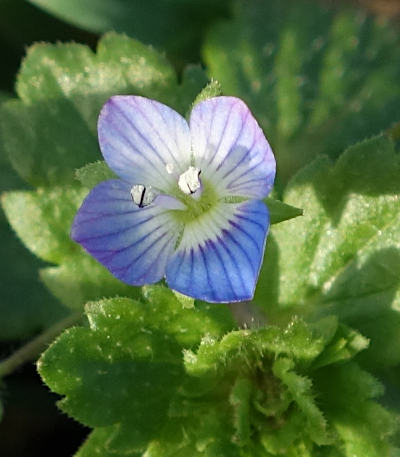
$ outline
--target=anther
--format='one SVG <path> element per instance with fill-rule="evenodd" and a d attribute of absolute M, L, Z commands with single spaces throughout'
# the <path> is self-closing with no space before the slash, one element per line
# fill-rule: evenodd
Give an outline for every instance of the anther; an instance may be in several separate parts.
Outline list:
<path fill-rule="evenodd" d="M 156 197 L 156 195 L 153 191 L 151 186 L 145 186 L 140 184 L 138 185 L 134 185 L 131 190 L 131 196 L 134 203 L 141 208 L 147 206 L 153 202 Z"/>
<path fill-rule="evenodd" d="M 195 167 L 191 166 L 186 171 L 179 176 L 178 186 L 184 193 L 189 195 L 194 193 L 201 188 L 201 183 L 199 177 L 201 173 L 201 170 Z"/>

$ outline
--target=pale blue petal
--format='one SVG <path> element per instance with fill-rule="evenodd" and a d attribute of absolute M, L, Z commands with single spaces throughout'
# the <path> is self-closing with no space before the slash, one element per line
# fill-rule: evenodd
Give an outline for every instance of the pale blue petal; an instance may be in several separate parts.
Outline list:
<path fill-rule="evenodd" d="M 232 302 L 252 299 L 264 252 L 265 242 L 269 224 L 269 217 L 267 209 L 263 202 L 254 200 L 236 204 L 230 204 L 222 203 L 195 222 L 185 227 L 182 239 L 178 248 L 167 265 L 166 278 L 170 287 L 186 295 L 210 302 Z"/>
<path fill-rule="evenodd" d="M 190 119 L 190 128 L 195 166 L 201 169 L 203 177 L 218 186 L 218 191 L 221 196 L 238 196 L 249 198 L 262 199 L 269 193 L 272 187 L 275 175 L 275 160 L 270 146 L 257 122 L 247 107 L 240 99 L 233 97 L 214 97 L 197 104 L 192 111 Z"/>
<path fill-rule="evenodd" d="M 131 184 L 139 184 L 150 185 L 165 192 L 176 186 L 177 176 L 186 170 L 190 163 L 191 155 L 191 145 L 189 128 L 185 119 L 171 108 L 156 101 L 138 96 L 115 96 L 110 98 L 103 108 L 99 117 L 98 128 L 100 147 L 105 160 L 112 170 L 119 176 Z M 167 171 L 167 165 L 169 170 L 174 169 L 173 173 Z"/>
<path fill-rule="evenodd" d="M 165 209 L 155 205 L 151 205 L 140 208 L 132 202 L 129 185 L 119 180 L 109 180 L 98 185 L 89 194 L 84 201 L 75 218 L 71 232 L 71 237 L 80 244 L 115 276 L 122 281 L 134 285 L 158 282 L 164 275 L 167 262 L 174 248 L 178 234 L 178 228 Z"/>

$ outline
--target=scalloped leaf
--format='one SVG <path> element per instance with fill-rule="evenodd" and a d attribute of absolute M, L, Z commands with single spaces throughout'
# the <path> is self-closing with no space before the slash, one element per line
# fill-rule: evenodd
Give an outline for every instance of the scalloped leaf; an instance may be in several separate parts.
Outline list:
<path fill-rule="evenodd" d="M 99 41 L 96 54 L 86 46 L 73 43 L 67 44 L 35 44 L 29 48 L 18 76 L 16 89 L 20 99 L 5 102 L 0 107 L 1 143 L 1 152 L 8 155 L 13 166 L 23 179 L 36 186 L 59 185 L 72 182 L 74 170 L 101 157 L 98 145 L 96 128 L 98 115 L 102 106 L 112 94 L 137 94 L 157 99 L 184 113 L 207 81 L 200 67 L 190 67 L 183 73 L 183 84 L 179 85 L 175 71 L 165 58 L 151 48 L 123 35 L 109 33 Z"/>
<path fill-rule="evenodd" d="M 70 239 L 69 233 L 73 218 L 88 190 L 74 186 L 64 187 L 40 188 L 36 191 L 14 191 L 3 194 L 2 203 L 7 217 L 13 229 L 28 249 L 43 260 L 59 265 L 40 269 L 40 277 L 49 290 L 64 304 L 71 308 L 80 308 L 85 302 L 103 297 L 111 297 L 117 295 L 136 297 L 140 294 L 140 289 L 125 284 L 118 280 L 102 266 L 92 258 L 77 244 Z"/>
<path fill-rule="evenodd" d="M 191 309 L 185 308 L 169 289 L 159 286 L 146 287 L 147 303 L 141 303 L 125 298 L 118 298 L 96 302 L 86 306 L 90 329 L 80 328 L 69 329 L 47 350 L 38 363 L 39 372 L 53 390 L 66 396 L 60 403 L 61 409 L 91 427 L 109 427 L 108 446 L 117 452 L 128 453 L 140 451 L 166 420 L 169 403 L 183 376 L 183 366 L 181 357 L 182 347 L 193 347 L 205 333 L 218 337 L 233 327 L 233 323 L 225 306 L 217 307 L 203 304 Z M 58 365 L 61 356 L 63 365 Z"/>
<path fill-rule="evenodd" d="M 7 222 L 4 212 L 0 209 L 1 256 L 4 260 L 0 269 L 0 288 L 1 292 L 0 309 L 0 340 L 14 340 L 26 338 L 38 331 L 47 327 L 64 316 L 67 310 L 52 297 L 40 282 L 37 271 L 44 263 L 32 256 L 20 243 Z M 6 191 L 19 187 L 23 184 L 11 167 L 5 157 L 0 156 L 0 192 Z"/>
<path fill-rule="evenodd" d="M 400 362 L 399 352 L 392 349 L 399 345 L 400 325 L 399 302 L 400 292 L 400 220 L 398 216 L 400 211 L 400 156 L 395 151 L 393 142 L 382 135 L 358 144 L 346 150 L 336 163 L 325 157 L 320 157 L 293 178 L 284 192 L 284 202 L 304 209 L 303 217 L 277 225 L 272 229 L 273 239 L 271 256 L 267 247 L 266 259 L 260 277 L 256 299 L 271 315 L 278 315 L 281 311 L 274 312 L 274 306 L 289 313 L 296 307 L 300 311 L 322 314 L 336 314 L 345 322 L 358 329 L 371 340 L 371 348 L 362 356 L 373 368 L 394 365 Z"/>
<path fill-rule="evenodd" d="M 234 457 L 276 455 L 313 455 L 313 449 L 333 456 L 345 447 L 354 451 L 354 456 L 363 457 L 361 450 L 382 450 L 381 457 L 388 457 L 389 446 L 386 438 L 392 433 L 385 428 L 393 417 L 372 399 L 382 393 L 380 384 L 351 361 L 356 352 L 342 358 L 338 377 L 332 366 L 340 360 L 330 355 L 343 339 L 350 345 L 354 335 L 342 331 L 334 317 L 310 325 L 297 319 L 283 331 L 275 327 L 253 330 L 230 331 L 234 326 L 226 306 L 198 303 L 189 309 L 169 290 L 162 286 L 145 287 L 146 304 L 123 298 L 103 300 L 89 304 L 86 309 L 90 327 L 69 329 L 54 342 L 37 363 L 40 374 L 52 390 L 64 396 L 59 405 L 63 411 L 95 429 L 76 455 L 82 457 L 99 455 L 114 456 L 184 457 L 188 455 L 208 457 L 227 455 Z M 334 401 L 342 395 L 356 411 L 361 406 L 372 413 L 362 424 L 358 415 L 353 413 L 355 424 L 347 424 Z M 346 430 L 364 429 L 363 436 L 351 437 Z M 342 377 L 348 366 L 349 379 Z M 351 401 L 351 391 L 358 392 Z M 325 360 L 325 364 L 317 365 L 318 360 Z"/>

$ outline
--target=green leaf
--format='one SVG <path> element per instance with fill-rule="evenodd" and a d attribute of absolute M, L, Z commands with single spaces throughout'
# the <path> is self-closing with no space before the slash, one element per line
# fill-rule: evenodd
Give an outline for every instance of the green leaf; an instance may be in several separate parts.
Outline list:
<path fill-rule="evenodd" d="M 75 455 L 75 457 L 140 457 L 141 453 L 134 452 L 122 453 L 116 453 L 113 451 L 108 452 L 106 443 L 108 442 L 110 434 L 112 433 L 112 427 L 99 427 L 92 432 L 82 446 Z"/>
<path fill-rule="evenodd" d="M 322 413 L 316 405 L 312 393 L 312 384 L 310 380 L 297 374 L 293 370 L 294 366 L 293 362 L 288 359 L 280 358 L 274 362 L 272 367 L 273 373 L 287 388 L 289 393 L 300 410 L 304 415 L 307 421 L 302 426 L 306 428 L 308 436 L 318 445 L 322 445 L 331 444 L 331 440 L 326 430 L 327 426 L 326 421 Z"/>
<path fill-rule="evenodd" d="M 298 311 L 322 314 L 336 314 L 345 322 L 359 330 L 372 341 L 370 348 L 363 356 L 374 367 L 397 364 L 400 360 L 398 352 L 391 349 L 399 344 L 400 316 L 398 312 L 400 292 L 400 278 L 398 274 L 400 267 L 400 221 L 398 217 L 400 206 L 398 179 L 400 175 L 400 159 L 390 139 L 380 136 L 358 144 L 348 149 L 335 164 L 326 157 L 320 157 L 294 177 L 285 190 L 284 202 L 304 209 L 303 217 L 274 226 L 272 230 L 275 253 L 269 259 L 267 247 L 266 262 L 260 276 L 260 283 L 269 281 L 270 287 L 260 287 L 256 293 L 256 300 L 273 316 L 279 314 L 273 304 L 289 313 L 296 306 Z"/>
<path fill-rule="evenodd" d="M 106 0 L 87 0 L 83 2 L 76 0 L 29 0 L 29 1 L 57 17 L 83 29 L 98 33 L 102 33 L 112 30 L 125 33 L 142 41 L 166 49 L 177 58 L 182 59 L 183 54 L 192 57 L 194 53 L 196 57 L 189 60 L 198 60 L 197 55 L 200 40 L 207 25 L 217 17 L 227 13 L 227 8 L 230 2 L 226 0 L 218 2 L 207 0 L 200 2 L 193 2 L 189 0 L 149 0 L 145 2 L 138 0 L 115 0 L 111 3 Z"/>
<path fill-rule="evenodd" d="M 65 412 L 81 422 L 95 428 L 88 440 L 77 453 L 78 457 L 122 455 L 135 456 L 145 454 L 151 457 L 219 456 L 226 455 L 235 457 L 273 455 L 303 456 L 322 455 L 339 456 L 342 448 L 355 449 L 355 456 L 361 457 L 358 448 L 359 436 L 352 437 L 341 430 L 361 428 L 365 438 L 369 432 L 370 449 L 382 449 L 381 457 L 387 457 L 389 429 L 385 429 L 390 414 L 375 403 L 374 398 L 383 391 L 375 379 L 360 369 L 351 359 L 355 352 L 343 357 L 339 370 L 333 369 L 326 351 L 332 354 L 332 346 L 343 338 L 350 347 L 353 335 L 342 331 L 334 317 L 310 325 L 296 319 L 285 329 L 270 327 L 253 330 L 230 331 L 233 325 L 226 307 L 199 303 L 191 308 L 184 307 L 171 291 L 162 286 L 150 286 L 145 289 L 146 302 L 142 303 L 124 298 L 109 299 L 89 304 L 86 309 L 90 327 L 69 329 L 50 346 L 38 363 L 39 372 L 51 389 L 64 396 L 59 405 Z M 337 404 L 348 402 L 347 410 L 360 407 L 371 412 L 373 420 L 352 412 L 353 423 L 345 424 Z M 315 362 L 324 359 L 325 366 L 318 366 Z"/>
<path fill-rule="evenodd" d="M 22 178 L 36 186 L 59 185 L 72 182 L 75 169 L 101 158 L 98 145 L 96 128 L 98 115 L 102 106 L 110 96 L 118 94 L 136 94 L 158 99 L 184 114 L 205 83 L 205 76 L 199 68 L 192 68 L 184 73 L 182 84 L 178 84 L 175 71 L 165 58 L 152 49 L 126 36 L 109 33 L 98 42 L 97 53 L 93 53 L 87 46 L 75 44 L 35 44 L 29 49 L 18 76 L 16 88 L 20 99 L 6 102 L 0 107 L 1 141 L 0 147 L 3 153 L 8 155 L 13 166 Z"/>
<path fill-rule="evenodd" d="M 75 175 L 76 179 L 87 189 L 91 189 L 101 182 L 110 179 L 114 179 L 117 177 L 114 173 L 107 165 L 104 161 L 98 161 L 93 163 L 88 164 L 83 167 L 76 170 Z"/>
<path fill-rule="evenodd" d="M 76 187 L 63 188 L 59 187 L 51 190 L 39 189 L 35 192 L 29 191 L 14 191 L 3 194 L 2 203 L 7 218 L 21 240 L 34 254 L 48 262 L 60 263 L 66 258 L 72 257 L 80 251 L 80 247 L 69 238 L 69 231 L 75 214 L 87 191 Z"/>
<path fill-rule="evenodd" d="M 44 263 L 32 257 L 21 244 L 11 229 L 2 210 L 0 210 L 0 221 L 1 255 L 3 261 L 0 268 L 0 288 L 1 292 L 0 307 L 0 340 L 14 340 L 26 338 L 38 331 L 47 327 L 64 316 L 67 311 L 48 293 L 39 280 L 37 271 Z M 0 155 L 0 192 L 20 187 L 24 185 L 13 170 L 5 157 Z"/>
<path fill-rule="evenodd" d="M 250 402 L 252 390 L 252 384 L 250 380 L 245 378 L 238 378 L 236 381 L 231 393 L 229 399 L 234 411 L 234 416 L 233 420 L 236 433 L 234 439 L 241 447 L 249 443 L 251 431 L 250 422 Z"/>
<path fill-rule="evenodd" d="M 39 272 L 40 278 L 51 293 L 64 304 L 71 308 L 78 309 L 84 304 L 89 301 L 103 297 L 112 297 L 116 295 L 127 296 L 137 298 L 140 294 L 140 288 L 127 285 L 118 280 L 93 258 L 82 251 L 73 259 L 67 259 L 62 262 L 60 266 L 43 268 Z"/>
<path fill-rule="evenodd" d="M 222 93 L 222 89 L 220 83 L 216 80 L 211 80 L 202 90 L 197 96 L 193 103 L 192 107 L 194 107 L 196 104 L 209 98 L 220 96 Z"/>
<path fill-rule="evenodd" d="M 329 8 L 323 4 L 310 5 L 304 0 L 285 1 L 273 0 L 266 2 L 254 0 L 238 0 L 233 19 L 219 23 L 211 29 L 203 49 L 203 54 L 211 76 L 220 82 L 225 94 L 241 97 L 254 113 L 270 141 L 278 161 L 278 181 L 285 183 L 299 169 L 320 153 L 324 153 L 336 158 L 344 148 L 368 136 L 378 133 L 400 118 L 400 67 L 395 63 L 400 56 L 399 35 L 388 22 L 351 8 Z"/>
<path fill-rule="evenodd" d="M 90 329 L 80 328 L 69 329 L 49 348 L 38 363 L 40 373 L 53 390 L 66 396 L 60 403 L 61 408 L 84 423 L 93 427 L 108 427 L 113 432 L 108 437 L 108 446 L 117 452 L 130 453 L 141 450 L 146 442 L 156 433 L 166 418 L 169 402 L 183 375 L 183 366 L 181 356 L 182 346 L 191 347 L 199 342 L 202 335 L 207 332 L 217 338 L 233 326 L 226 307 L 212 307 L 201 304 L 193 310 L 182 306 L 171 291 L 161 286 L 146 287 L 147 304 L 124 298 L 99 301 L 86 306 Z M 61 356 L 62 364 L 58 364 Z"/>
<path fill-rule="evenodd" d="M 321 407 L 325 409 L 327 418 L 332 424 L 343 443 L 344 455 L 349 456 L 362 457 L 366 455 L 373 457 L 391 456 L 394 451 L 387 438 L 397 427 L 398 418 L 371 399 L 382 394 L 382 387 L 377 380 L 354 364 L 355 363 L 326 368 L 320 371 L 315 378 L 316 388 L 320 394 L 319 400 Z M 336 395 L 336 386 L 341 384 L 342 388 L 340 395 Z"/>
<path fill-rule="evenodd" d="M 267 198 L 264 200 L 268 207 L 270 215 L 270 223 L 274 224 L 297 217 L 303 215 L 303 210 L 287 204 L 281 201 L 270 198 Z"/>
<path fill-rule="evenodd" d="M 351 359 L 360 352 L 366 349 L 369 345 L 369 340 L 356 331 L 344 325 L 340 325 L 335 335 L 335 337 L 326 348 L 323 353 L 313 364 L 314 369 L 318 367 L 329 365 Z"/>
<path fill-rule="evenodd" d="M 80 308 L 86 301 L 118 295 L 137 297 L 140 289 L 125 284 L 118 280 L 101 265 L 92 258 L 77 244 L 71 240 L 69 234 L 73 219 L 88 190 L 73 185 L 66 187 L 54 187 L 50 189 L 41 188 L 36 191 L 14 191 L 3 194 L 2 202 L 6 215 L 11 225 L 23 243 L 36 255 L 45 261 L 54 263 L 58 265 L 40 269 L 40 275 L 41 279 L 51 292 L 64 304 L 72 308 Z"/>

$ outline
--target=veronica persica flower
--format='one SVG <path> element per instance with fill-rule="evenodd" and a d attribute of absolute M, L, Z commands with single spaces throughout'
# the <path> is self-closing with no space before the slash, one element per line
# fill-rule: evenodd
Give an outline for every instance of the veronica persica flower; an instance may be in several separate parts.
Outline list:
<path fill-rule="evenodd" d="M 172 109 L 156 101 L 137 96 L 114 96 L 106 103 L 101 112 L 98 123 L 99 143 L 106 163 L 121 178 L 103 182 L 93 189 L 85 199 L 74 220 L 71 236 L 120 280 L 133 285 L 154 283 L 165 277 L 170 287 L 184 294 L 210 302 L 230 302 L 252 299 L 263 255 L 269 224 L 268 209 L 261 200 L 270 192 L 275 177 L 275 160 L 270 147 L 262 131 L 246 105 L 238 98 L 221 96 L 200 102 L 192 110 L 189 122 Z"/>

